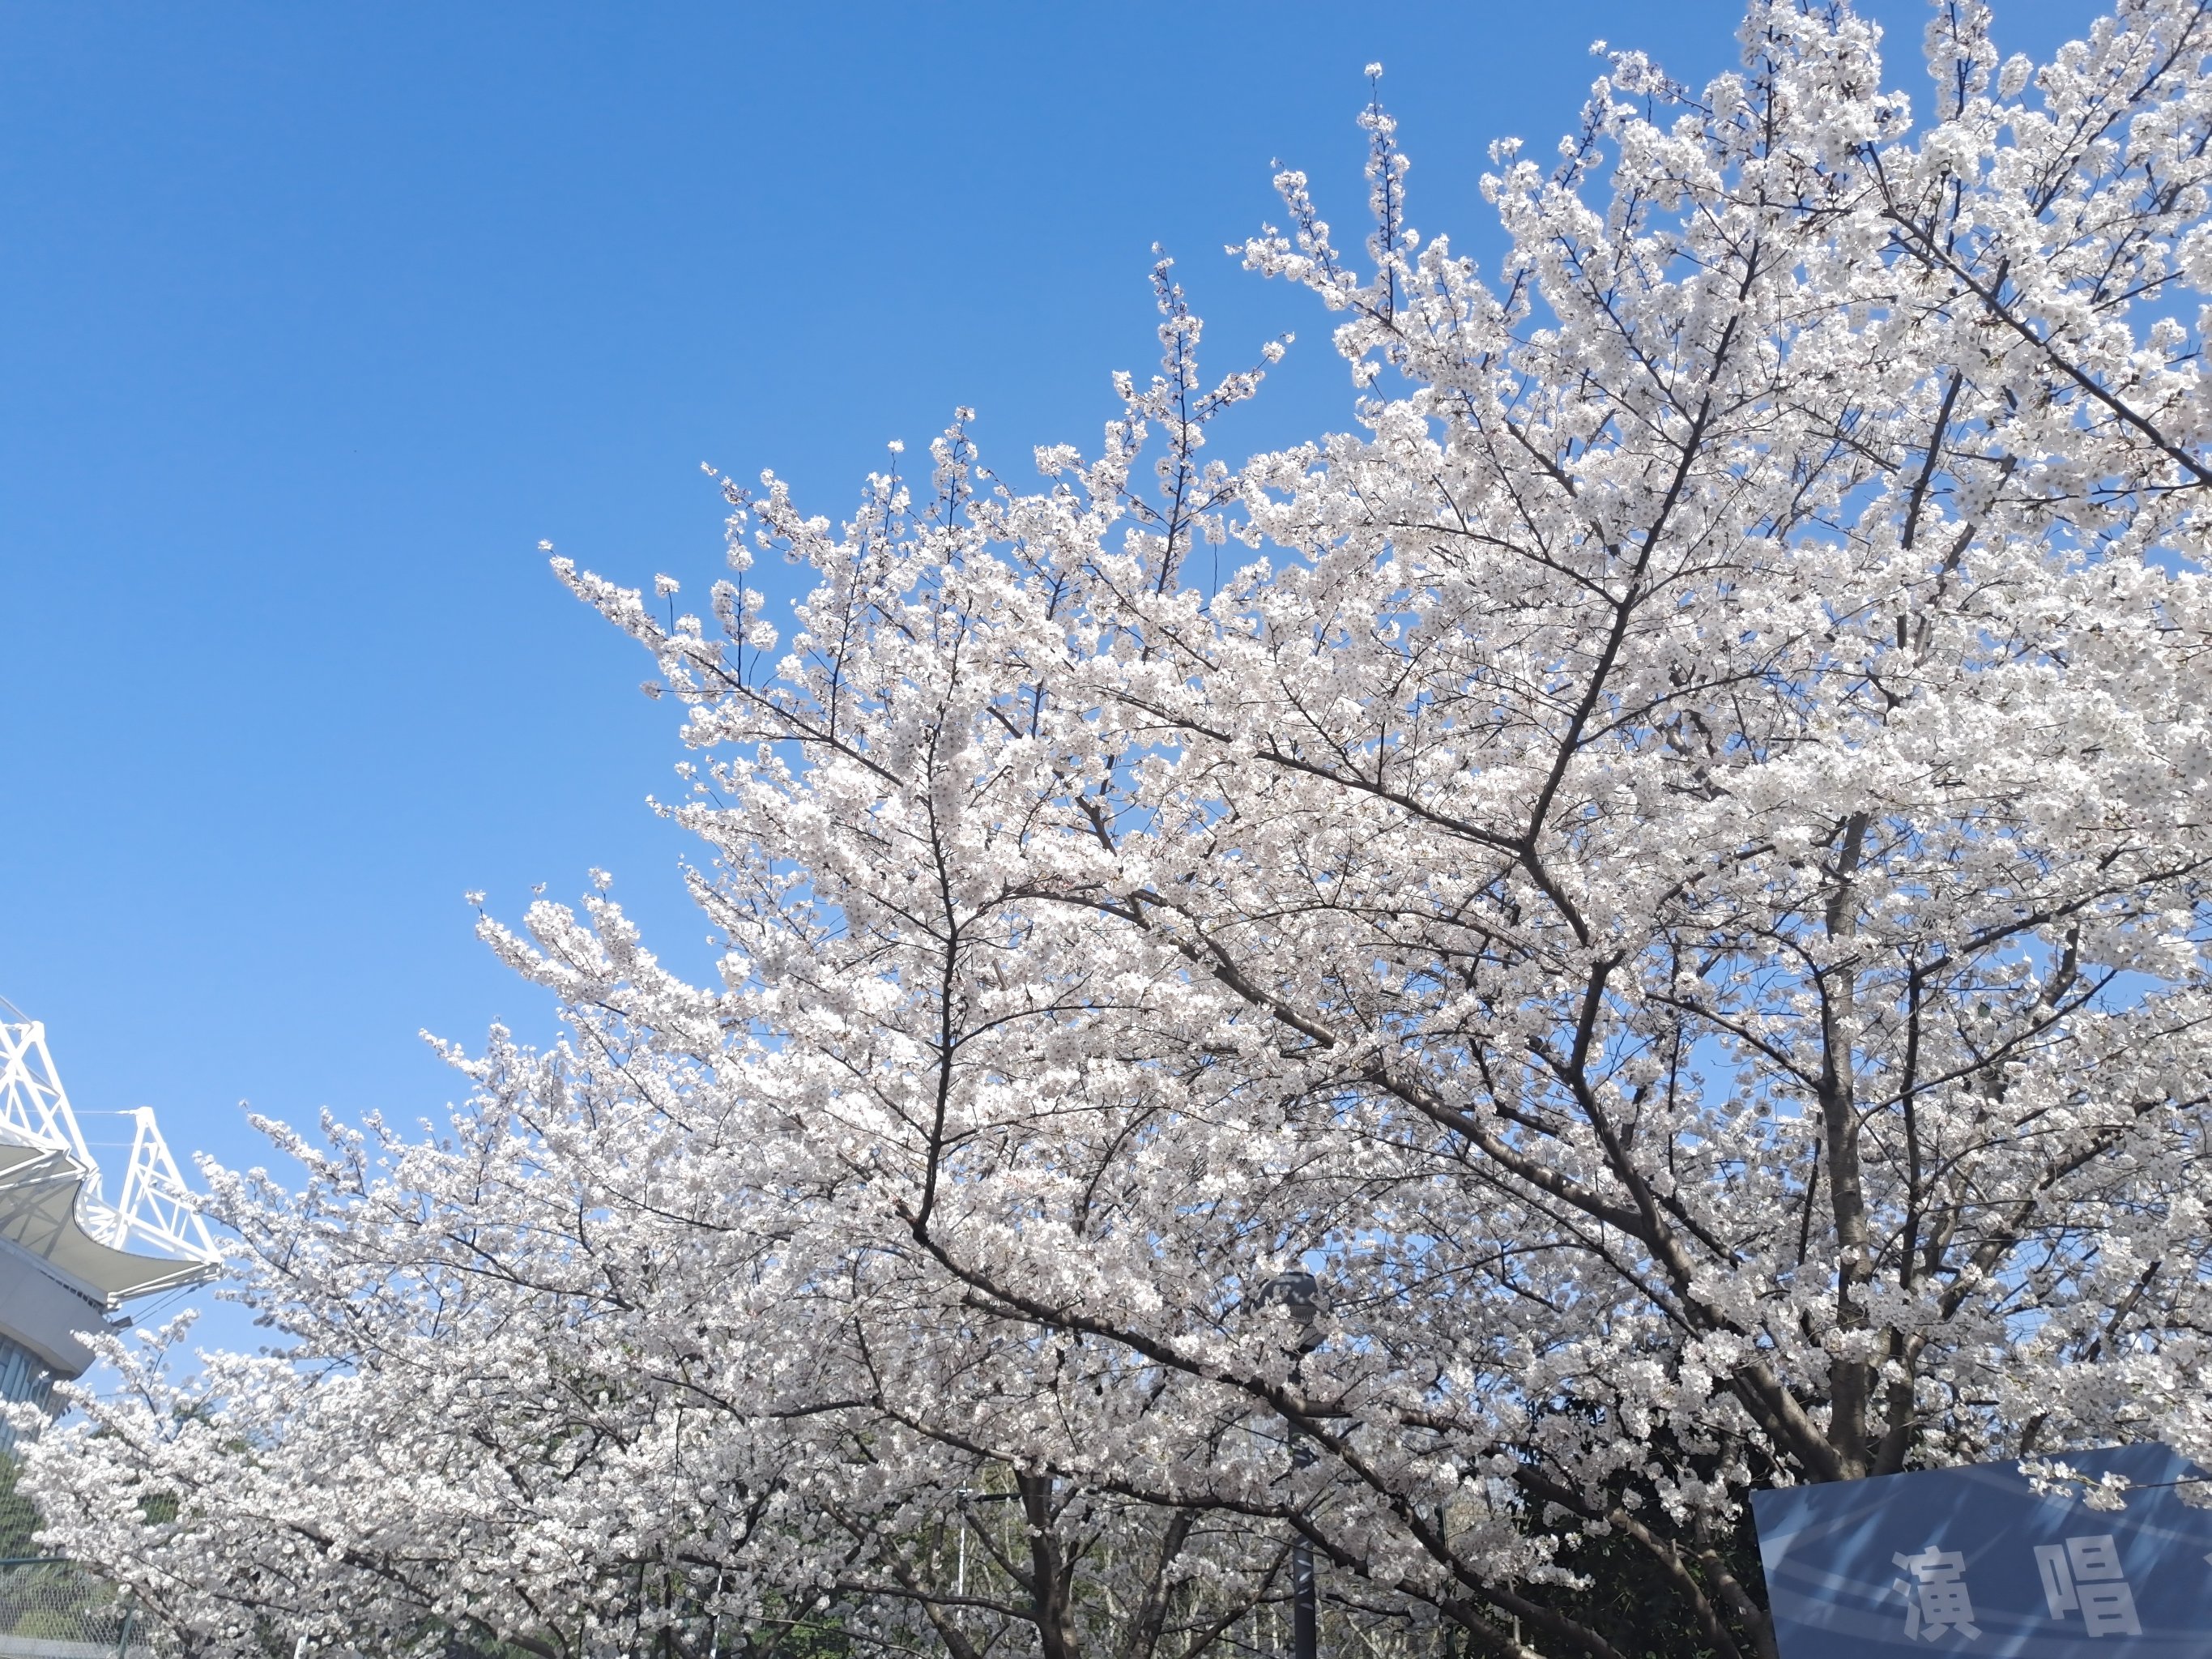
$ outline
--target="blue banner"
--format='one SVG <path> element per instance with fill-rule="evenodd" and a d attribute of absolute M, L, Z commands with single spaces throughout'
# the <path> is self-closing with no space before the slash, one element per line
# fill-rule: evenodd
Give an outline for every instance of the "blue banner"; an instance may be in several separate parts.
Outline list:
<path fill-rule="evenodd" d="M 2075 1498 L 2038 1494 L 2014 1463 L 1983 1465 L 1757 1492 L 1752 1500 L 1781 1659 L 1870 1659 L 1870 1656 L 1954 1652 L 2016 1659 L 2206 1659 L 2212 1655 L 2212 1512 L 2182 1502 L 2182 1485 L 2195 1482 L 2192 1497 L 2212 1498 L 2199 1470 L 2162 1445 L 2150 1444 L 2064 1455 L 2070 1468 L 2124 1477 L 2133 1485 L 2121 1510 L 2094 1510 Z"/>

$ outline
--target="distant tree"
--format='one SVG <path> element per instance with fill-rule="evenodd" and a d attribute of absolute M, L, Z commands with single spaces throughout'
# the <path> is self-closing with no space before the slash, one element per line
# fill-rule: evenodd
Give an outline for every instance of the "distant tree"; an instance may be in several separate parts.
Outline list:
<path fill-rule="evenodd" d="M 35 1504 L 17 1488 L 21 1464 L 13 1449 L 0 1450 L 0 1559 L 28 1558 L 35 1553 L 35 1534 L 40 1523 Z"/>
<path fill-rule="evenodd" d="M 174 1382 L 152 1349 L 110 1348 L 128 1386 L 37 1446 L 28 1478 L 55 1545 L 100 1562 L 220 1651 L 270 1628 L 359 1644 L 444 1620 L 542 1653 L 1016 1652 L 1165 1659 L 1278 1644 L 1288 1540 L 1318 1555 L 1335 1638 L 1380 1652 L 1774 1655 L 1745 1519 L 1749 1490 L 2157 1436 L 2207 1457 L 2207 875 L 2212 845 L 2212 602 L 2203 571 L 2212 460 L 2200 307 L 2212 287 L 2212 21 L 2201 4 L 2142 0 L 2039 67 L 1998 54 L 1979 4 L 1936 9 L 1927 118 L 1882 85 L 1875 28 L 1839 7 L 1754 4 L 1738 70 L 1695 94 L 1620 53 L 1550 172 L 1500 144 L 1487 188 L 1511 244 L 1496 281 L 1410 224 L 1393 124 L 1371 107 L 1367 263 L 1341 254 L 1296 173 L 1246 263 L 1319 295 L 1359 389 L 1353 430 L 1234 466 L 1202 459 L 1208 423 L 1261 378 L 1200 379 L 1198 325 L 1162 270 L 1163 374 L 1131 382 L 1097 456 L 1047 451 L 1035 492 L 988 474 L 956 425 L 921 487 L 885 473 L 842 528 L 801 514 L 781 483 L 729 490 L 732 563 L 705 621 L 556 561 L 574 591 L 647 646 L 703 759 L 676 815 L 709 849 L 693 891 L 728 945 L 718 985 L 680 983 L 603 893 L 484 935 L 568 1011 L 565 1045 L 455 1056 L 477 1092 L 443 1142 L 331 1128 L 302 1189 L 220 1176 L 244 1291 L 287 1344 Z M 763 552 L 808 566 L 816 584 L 783 643 L 744 574 Z M 1301 1262 L 1328 1286 L 1316 1350 L 1261 1287 Z M 132 1493 L 178 1493 L 174 1518 L 149 1522 Z"/>

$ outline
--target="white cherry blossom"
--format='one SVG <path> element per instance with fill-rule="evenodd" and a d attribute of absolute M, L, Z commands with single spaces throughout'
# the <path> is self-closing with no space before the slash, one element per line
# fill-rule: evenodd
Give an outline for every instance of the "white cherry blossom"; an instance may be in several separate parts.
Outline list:
<path fill-rule="evenodd" d="M 270 1127 L 307 1182 L 216 1173 L 243 1293 L 283 1339 L 271 1355 L 170 1367 L 176 1336 L 108 1345 L 125 1385 L 37 1444 L 27 1473 L 55 1547 L 101 1562 L 215 1653 L 494 1637 L 543 1653 L 793 1654 L 832 1625 L 860 1650 L 1185 1656 L 1270 1642 L 1294 1534 L 1316 1553 L 1332 1626 L 1382 1651 L 1616 1656 L 1623 1583 L 1714 1652 L 1773 1659 L 1745 1502 L 1751 1489 L 2157 1437 L 2210 1460 L 2206 1221 L 2212 609 L 2203 572 L 2212 453 L 2201 356 L 2212 268 L 2212 16 L 2179 0 L 2129 3 L 2041 67 L 2000 54 L 1984 6 L 1958 0 L 1928 30 L 1929 94 L 1886 89 L 1875 28 L 1845 10 L 1754 4 L 1739 68 L 1695 92 L 1618 52 L 1552 167 L 1500 144 L 1487 186 L 1511 244 L 1494 277 L 1412 224 L 1394 124 L 1372 107 L 1365 258 L 1344 254 L 1298 173 L 1243 261 L 1325 306 L 1358 394 L 1346 430 L 1236 465 L 1203 453 L 1212 417 L 1260 390 L 1261 371 L 1201 375 L 1199 324 L 1161 266 L 1162 372 L 1131 378 L 1096 451 L 1042 450 L 1040 489 L 986 471 L 961 421 L 933 445 L 927 485 L 874 475 L 847 523 L 807 514 L 777 479 L 727 489 L 732 571 L 701 619 L 556 558 L 560 578 L 648 649 L 697 755 L 674 816 L 705 845 L 692 891 L 726 945 L 718 983 L 680 981 L 604 890 L 483 934 L 568 1011 L 563 1045 L 453 1054 L 474 1091 L 447 1137 Z M 1261 1287 L 1303 1264 L 1329 1306 L 1313 1352 Z M 813 589 L 784 629 L 748 579 L 763 556 L 809 567 Z"/>

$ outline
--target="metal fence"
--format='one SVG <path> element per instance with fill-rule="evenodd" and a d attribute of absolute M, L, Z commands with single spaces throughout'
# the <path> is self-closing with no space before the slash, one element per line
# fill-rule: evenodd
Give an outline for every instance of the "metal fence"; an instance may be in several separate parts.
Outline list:
<path fill-rule="evenodd" d="M 169 1633 L 143 1617 L 126 1594 L 91 1571 L 72 1561 L 52 1559 L 0 1559 L 0 1659 L 178 1659 L 179 1646 Z"/>

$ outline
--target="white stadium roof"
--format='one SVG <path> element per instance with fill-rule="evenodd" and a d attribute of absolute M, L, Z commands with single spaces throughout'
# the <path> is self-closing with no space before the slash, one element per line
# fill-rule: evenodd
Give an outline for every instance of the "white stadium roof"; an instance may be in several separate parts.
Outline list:
<path fill-rule="evenodd" d="M 47 1049 L 44 1028 L 0 998 L 0 1240 L 31 1258 L 46 1273 L 100 1308 L 205 1279 L 214 1273 L 219 1256 L 149 1107 L 125 1113 L 135 1123 L 130 1160 L 114 1201 L 104 1197 L 102 1172 L 88 1146 Z"/>

